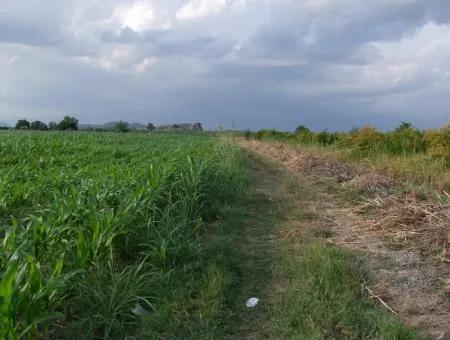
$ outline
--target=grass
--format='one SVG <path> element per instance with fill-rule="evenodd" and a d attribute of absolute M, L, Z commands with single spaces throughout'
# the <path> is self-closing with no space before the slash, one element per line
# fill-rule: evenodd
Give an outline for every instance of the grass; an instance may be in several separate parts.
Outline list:
<path fill-rule="evenodd" d="M 283 338 L 310 339 L 338 338 L 353 339 L 419 339 L 417 335 L 405 326 L 396 318 L 377 308 L 368 301 L 361 288 L 364 274 L 355 256 L 341 249 L 327 245 L 323 242 L 307 242 L 296 249 L 285 249 L 281 257 L 280 270 L 287 277 L 286 290 L 276 302 L 275 306 L 276 324 L 276 332 Z"/>
<path fill-rule="evenodd" d="M 365 296 L 362 284 L 367 274 L 357 254 L 331 245 L 321 238 L 329 237 L 330 233 L 314 206 L 322 199 L 317 193 L 315 188 L 303 180 L 285 172 L 272 163 L 254 156 L 253 161 L 253 168 L 266 169 L 270 174 L 259 171 L 254 179 L 254 186 L 270 195 L 270 199 L 259 200 L 258 215 L 259 220 L 265 221 L 262 227 L 272 232 L 272 239 L 276 236 L 277 242 L 262 242 L 262 247 L 272 247 L 264 252 L 272 257 L 266 260 L 265 267 L 259 270 L 269 277 L 261 282 L 268 284 L 261 303 L 267 305 L 260 310 L 268 316 L 258 324 L 253 323 L 252 327 L 262 326 L 267 338 L 292 339 L 418 339 L 416 332 L 408 328 L 397 317 L 378 307 Z M 246 316 L 240 316 L 244 321 Z"/>
<path fill-rule="evenodd" d="M 401 155 L 392 155 L 384 153 L 374 153 L 363 157 L 353 154 L 350 150 L 344 151 L 332 148 L 332 152 L 342 160 L 346 161 L 350 161 L 353 165 L 361 167 L 361 165 L 374 169 L 378 172 L 392 177 L 401 182 L 406 182 L 411 186 L 425 191 L 436 190 L 440 191 L 445 190 L 450 191 L 450 170 L 444 159 L 434 159 L 425 154 Z"/>
<path fill-rule="evenodd" d="M 234 210 L 234 225 L 239 226 L 242 230 L 234 241 L 239 247 L 240 261 L 236 263 L 237 272 L 233 295 L 234 300 L 229 303 L 228 315 L 225 315 L 222 334 L 224 339 L 258 338 L 267 338 L 269 323 L 269 312 L 266 298 L 272 276 L 272 269 L 275 264 L 273 253 L 273 232 L 280 217 L 280 211 L 278 205 L 272 200 L 271 193 L 265 191 L 266 186 L 261 184 L 261 180 L 265 179 L 270 181 L 273 176 L 269 173 L 264 173 L 266 169 L 270 171 L 273 165 L 263 169 L 255 166 L 253 159 L 249 156 L 248 164 L 252 174 L 251 186 L 245 194 L 239 207 Z M 246 300 L 253 297 L 261 298 L 262 304 L 252 311 L 245 307 Z"/>
<path fill-rule="evenodd" d="M 205 134 L 187 135 L 159 134 L 155 135 L 131 134 L 60 133 L 18 132 L 13 131 L 0 134 L 0 301 L 0 338 L 111 338 L 212 337 L 216 332 L 233 280 L 233 264 L 224 256 L 233 252 L 233 244 L 226 241 L 228 230 L 209 230 L 208 226 L 223 219 L 226 209 L 240 203 L 238 194 L 246 185 L 246 172 L 241 152 L 231 144 Z M 214 237 L 222 238 L 216 242 L 207 242 Z"/>

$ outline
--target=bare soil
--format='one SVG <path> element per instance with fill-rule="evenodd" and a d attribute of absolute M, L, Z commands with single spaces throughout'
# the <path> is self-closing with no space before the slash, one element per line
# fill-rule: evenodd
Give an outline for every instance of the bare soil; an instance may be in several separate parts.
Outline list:
<path fill-rule="evenodd" d="M 256 141 L 239 141 L 244 148 L 266 158 L 279 162 L 300 180 L 306 181 L 316 189 L 320 198 L 314 201 L 314 208 L 323 226 L 330 231 L 328 242 L 353 250 L 360 255 L 367 270 L 368 281 L 365 285 L 371 296 L 384 308 L 388 307 L 409 325 L 420 330 L 424 338 L 441 339 L 450 339 L 450 304 L 447 294 L 450 288 L 450 268 L 447 255 L 448 232 L 450 228 L 450 206 L 419 199 L 414 192 L 396 196 L 391 191 L 393 180 L 369 170 L 362 171 L 331 158 L 317 156 L 305 151 L 297 150 L 284 145 L 277 145 Z M 361 203 L 342 199 L 342 192 L 353 190 L 365 193 L 359 196 Z M 289 238 L 300 236 L 304 229 L 293 226 L 289 231 L 289 235 L 282 235 Z"/>

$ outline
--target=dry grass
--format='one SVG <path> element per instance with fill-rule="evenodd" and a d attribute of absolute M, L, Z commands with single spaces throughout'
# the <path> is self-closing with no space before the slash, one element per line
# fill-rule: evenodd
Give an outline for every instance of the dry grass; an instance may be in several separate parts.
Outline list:
<path fill-rule="evenodd" d="M 350 190 L 355 189 L 366 193 L 371 196 L 375 196 L 377 195 L 382 196 L 386 196 L 392 191 L 395 186 L 394 180 L 390 177 L 382 175 L 375 173 L 362 173 L 357 175 L 349 181 L 343 184 L 344 187 L 350 189 Z"/>
<path fill-rule="evenodd" d="M 372 160 L 349 160 L 346 155 L 328 151 L 318 148 L 300 148 L 251 141 L 246 143 L 246 147 L 266 156 L 279 161 L 286 167 L 300 175 L 301 182 L 306 182 L 321 190 L 321 197 L 317 202 L 320 206 L 314 211 L 326 213 L 327 228 L 332 234 L 328 242 L 361 254 L 368 277 L 369 289 L 389 306 L 408 324 L 418 328 L 426 338 L 450 339 L 450 304 L 448 299 L 450 270 L 447 263 L 450 259 L 446 252 L 449 247 L 450 215 L 450 198 L 447 190 L 437 191 L 415 185 L 411 179 L 405 177 L 390 175 L 385 171 L 380 171 Z M 290 233 L 288 239 L 301 239 L 301 234 Z"/>
<path fill-rule="evenodd" d="M 378 172 L 391 177 L 397 181 L 407 182 L 411 185 L 417 187 L 422 190 L 429 191 L 437 190 L 438 191 L 450 190 L 450 171 L 446 166 L 444 160 L 434 160 L 429 156 L 422 154 L 412 155 L 407 157 L 382 154 L 373 156 L 365 160 Z M 356 159 L 355 164 L 361 161 Z"/>
<path fill-rule="evenodd" d="M 350 180 L 357 175 L 358 171 L 351 166 L 338 161 L 335 157 L 331 157 L 330 155 L 320 154 L 316 157 L 314 150 L 305 150 L 305 152 L 299 153 L 297 149 L 287 144 L 280 143 L 271 145 L 255 142 L 250 142 L 256 151 L 264 149 L 264 153 L 273 158 L 283 162 L 288 169 L 293 170 L 299 170 L 308 174 L 313 174 L 320 175 L 337 179 L 342 182 Z M 296 157 L 292 157 L 294 153 Z"/>
<path fill-rule="evenodd" d="M 269 144 L 252 141 L 252 148 L 282 162 L 288 169 L 301 172 L 310 176 L 327 178 L 341 185 L 345 191 L 358 193 L 354 196 L 363 201 L 354 208 L 354 212 L 364 213 L 366 217 L 362 228 L 381 232 L 390 238 L 398 245 L 402 244 L 412 246 L 412 241 L 415 247 L 429 250 L 446 249 L 450 239 L 450 196 L 445 190 L 439 191 L 424 190 L 420 187 L 413 187 L 409 181 L 412 177 L 396 175 L 386 169 L 393 169 L 407 160 L 398 158 L 398 162 L 387 162 L 384 170 L 378 170 L 382 163 L 375 163 L 367 159 L 354 163 L 339 160 L 347 157 L 343 154 L 338 154 L 315 147 L 308 147 L 301 150 L 286 144 Z M 413 173 L 412 168 L 405 167 L 404 173 Z M 418 164 L 412 158 L 410 164 Z"/>
<path fill-rule="evenodd" d="M 449 229 L 450 225 L 450 194 L 444 193 L 441 200 L 421 200 L 414 192 L 401 195 L 391 195 L 384 197 L 379 196 L 372 199 L 366 199 L 366 201 L 353 209 L 356 212 L 370 216 L 365 219 L 362 227 L 370 230 L 374 230 L 382 233 L 399 244 L 407 246 L 412 245 L 416 248 L 428 251 L 434 251 L 438 249 L 446 249 L 450 241 Z"/>
<path fill-rule="evenodd" d="M 320 163 L 325 159 L 328 164 L 321 167 L 333 168 L 344 174 L 348 173 L 348 168 L 352 169 L 354 173 L 358 174 L 373 173 L 391 180 L 402 183 L 406 186 L 425 192 L 438 191 L 440 192 L 445 191 L 450 192 L 450 170 L 446 164 L 444 159 L 434 159 L 430 156 L 425 154 L 415 154 L 406 156 L 381 153 L 375 152 L 364 157 L 354 155 L 353 149 L 349 149 L 334 147 L 329 147 L 325 148 L 317 145 L 304 145 L 281 143 L 273 143 L 279 150 L 301 150 L 301 154 L 306 155 L 308 159 L 318 158 L 320 161 L 313 161 L 313 164 Z"/>

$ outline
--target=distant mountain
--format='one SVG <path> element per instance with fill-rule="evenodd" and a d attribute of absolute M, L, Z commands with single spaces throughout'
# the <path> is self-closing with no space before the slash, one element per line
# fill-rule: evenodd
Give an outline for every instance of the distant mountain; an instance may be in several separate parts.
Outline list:
<path fill-rule="evenodd" d="M 79 129 L 93 129 L 97 128 L 102 129 L 110 129 L 114 127 L 117 123 L 118 122 L 106 122 L 108 123 L 100 124 L 79 124 Z M 136 129 L 145 129 L 146 127 L 146 125 L 140 123 L 134 122 L 136 123 L 129 123 L 129 128 Z"/>
<path fill-rule="evenodd" d="M 128 123 L 128 127 L 134 129 L 142 129 L 146 128 L 146 125 L 139 123 L 136 122 L 132 123 Z M 108 122 L 103 124 L 102 123 L 103 128 L 112 128 L 119 122 Z"/>
<path fill-rule="evenodd" d="M 82 130 L 94 128 L 102 128 L 102 126 L 97 124 L 79 124 L 78 127 Z"/>
<path fill-rule="evenodd" d="M 135 129 L 146 129 L 147 125 L 146 125 L 139 123 L 136 122 L 134 123 L 129 124 L 129 127 Z"/>
<path fill-rule="evenodd" d="M 0 126 L 4 127 L 6 127 L 4 126 L 9 127 L 9 124 L 5 123 L 7 122 L 0 121 Z"/>

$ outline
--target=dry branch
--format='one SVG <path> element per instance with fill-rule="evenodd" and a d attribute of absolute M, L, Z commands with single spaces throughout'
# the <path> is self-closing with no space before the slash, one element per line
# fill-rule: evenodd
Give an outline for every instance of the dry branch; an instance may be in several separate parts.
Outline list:
<path fill-rule="evenodd" d="M 373 292 L 368 286 L 364 280 L 363 282 L 363 286 L 367 291 L 370 296 L 377 299 L 382 305 L 392 313 L 398 316 L 398 313 L 391 308 L 381 297 L 373 293 Z"/>

